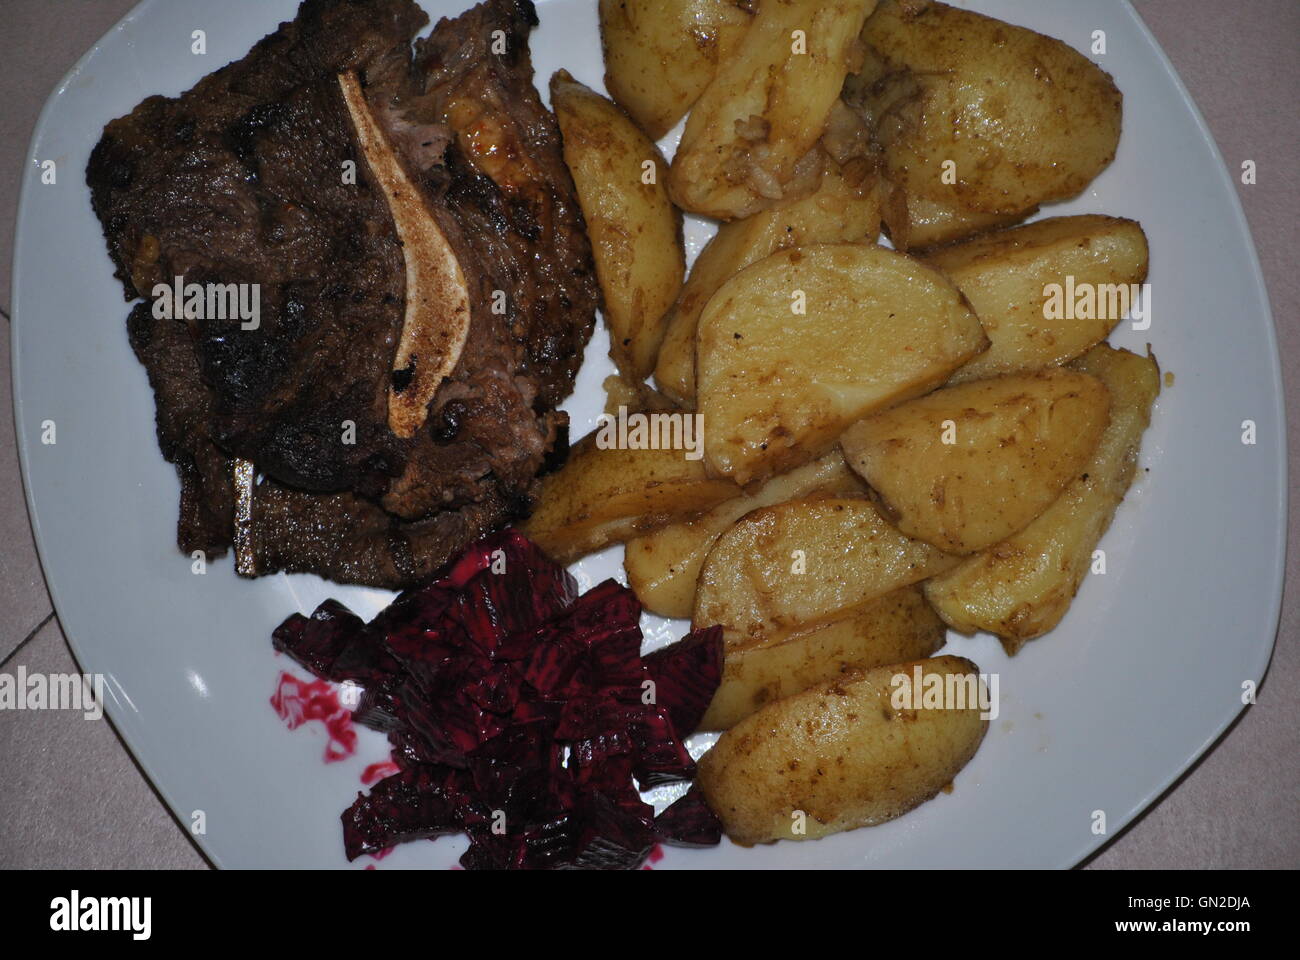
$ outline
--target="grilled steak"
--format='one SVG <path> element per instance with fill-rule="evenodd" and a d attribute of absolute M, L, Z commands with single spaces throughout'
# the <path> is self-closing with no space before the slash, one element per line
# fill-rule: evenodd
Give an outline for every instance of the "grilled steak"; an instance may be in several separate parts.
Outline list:
<path fill-rule="evenodd" d="M 469 542 L 525 507 L 537 473 L 567 432 L 556 405 L 570 392 L 598 303 L 590 252 L 556 126 L 535 92 L 526 36 L 537 19 L 529 0 L 487 0 L 411 45 L 427 18 L 411 0 L 305 0 L 296 18 L 177 98 L 152 97 L 107 126 L 86 170 L 92 198 L 128 300 L 146 298 L 130 315 L 131 341 L 155 388 L 159 445 L 182 477 L 180 548 L 218 552 L 239 539 L 241 572 L 312 571 L 343 581 L 399 587 L 417 580 Z M 206 311 L 172 320 L 154 299 L 156 289 L 183 284 L 255 284 L 260 314 L 254 323 Z M 233 467 L 254 464 L 259 482 L 241 491 Z"/>

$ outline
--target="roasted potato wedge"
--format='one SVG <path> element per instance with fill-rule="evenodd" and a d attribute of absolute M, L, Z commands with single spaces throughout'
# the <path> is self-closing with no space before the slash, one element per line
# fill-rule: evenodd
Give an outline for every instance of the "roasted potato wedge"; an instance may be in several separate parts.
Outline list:
<path fill-rule="evenodd" d="M 762 708 L 726 731 L 700 760 L 697 782 L 731 840 L 745 846 L 784 839 L 809 840 L 846 830 L 882 823 L 906 813 L 948 786 L 976 753 L 989 724 L 981 715 L 988 696 L 975 664 L 960 657 L 945 656 L 867 670 L 824 683 Z M 918 705 L 914 698 L 933 684 L 951 688 L 951 698 L 942 699 L 943 707 L 899 708 Z M 921 671 L 920 691 L 914 681 L 916 669 Z M 906 690 L 896 678 L 907 677 Z"/>
<path fill-rule="evenodd" d="M 822 498 L 794 501 L 752 511 L 718 539 L 706 559 L 700 575 L 692 620 L 694 628 L 722 624 L 727 651 L 772 640 L 800 626 L 815 623 L 951 568 L 960 561 L 923 542 L 906 537 L 887 522 L 873 502 L 864 499 Z"/>
<path fill-rule="evenodd" d="M 970 558 L 925 585 L 926 596 L 946 622 L 961 632 L 988 631 L 1000 637 L 1008 654 L 1015 654 L 1026 641 L 1046 633 L 1060 622 L 1091 565 L 1093 551 L 1109 525 L 1134 476 L 1141 440 L 1161 385 L 1156 360 L 1100 345 L 1072 363 L 1071 368 L 1101 380 L 1111 395 L 1110 421 L 1092 458 L 1046 511 L 1019 533 Z"/>
<path fill-rule="evenodd" d="M 819 460 L 772 478 L 755 491 L 723 502 L 698 518 L 669 525 L 627 542 L 624 562 L 629 585 L 647 610 L 665 617 L 688 618 L 692 615 L 698 578 L 705 559 L 714 542 L 741 517 L 755 509 L 809 496 L 815 493 L 834 496 L 865 495 L 866 487 L 862 480 L 847 467 L 840 452 L 834 449 Z"/>
<path fill-rule="evenodd" d="M 996 378 L 949 387 L 875 415 L 852 426 L 840 439 L 847 463 L 869 483 L 901 532 L 954 554 L 971 554 L 1008 538 L 1048 508 L 1091 459 L 1109 420 L 1110 397 L 1104 384 L 1089 375 L 1057 368 L 1036 374 Z"/>
<path fill-rule="evenodd" d="M 729 58 L 752 20 L 743 2 L 728 0 L 599 0 L 599 12 L 605 67 L 605 86 L 611 95 L 653 140 L 660 140 L 686 113 L 711 82 L 720 63 Z"/>
<path fill-rule="evenodd" d="M 643 382 L 635 382 L 620 374 L 607 376 L 602 384 L 606 397 L 603 413 L 613 417 L 618 416 L 620 408 L 628 412 L 681 412 L 679 408 L 668 398 Z"/>
<path fill-rule="evenodd" d="M 672 449 L 624 449 L 600 446 L 598 432 L 587 435 L 573 447 L 563 468 L 543 478 L 533 512 L 519 528 L 557 562 L 568 563 L 588 553 L 683 519 L 693 517 L 742 492 L 736 485 L 708 476 L 699 460 L 686 459 L 685 451 Z"/>
<path fill-rule="evenodd" d="M 725 59 L 692 110 L 672 166 L 668 187 L 675 202 L 685 210 L 726 220 L 747 216 L 792 194 L 812 192 L 816 185 L 815 148 L 850 69 L 857 37 L 876 0 L 783 0 L 762 5 L 731 56 Z"/>
<path fill-rule="evenodd" d="M 1109 76 L 1081 54 L 1058 40 L 985 16 L 939 3 L 918 3 L 913 0 L 883 0 L 861 33 L 868 51 L 869 108 L 877 122 L 877 136 L 884 149 L 887 177 L 910 197 L 925 197 L 974 212 L 1022 216 L 1034 206 L 1078 195 L 1113 159 L 1120 134 L 1122 97 Z"/>
<path fill-rule="evenodd" d="M 944 644 L 946 627 L 924 598 L 919 586 L 908 586 L 842 614 L 836 619 L 799 629 L 775 643 L 737 649 L 727 653 L 721 683 L 699 727 L 703 730 L 726 730 L 765 705 L 848 673 L 930 656 Z"/>
<path fill-rule="evenodd" d="M 1067 362 L 1104 340 L 1123 317 L 1130 301 L 1130 286 L 1145 282 L 1148 266 L 1148 244 L 1141 226 L 1136 221 L 1104 216 L 1086 215 L 1046 219 L 1020 227 L 997 231 L 927 253 L 922 258 L 948 275 L 972 304 L 991 342 L 989 349 L 953 374 L 952 383 L 1037 370 Z M 1047 289 L 1056 286 L 1063 300 L 1069 290 L 1090 290 L 1096 294 L 1094 305 L 1080 301 L 1083 309 L 1048 311 Z"/>
<path fill-rule="evenodd" d="M 605 319 L 610 332 L 611 355 L 622 372 L 635 381 L 644 380 L 653 369 L 664 331 L 663 318 L 681 290 L 685 269 L 681 214 L 670 202 L 663 179 L 668 166 L 661 153 L 616 104 L 590 90 L 561 69 L 551 80 L 551 99 L 562 134 L 564 159 L 572 174 L 591 241 L 596 271 L 603 295 Z"/>
<path fill-rule="evenodd" d="M 696 387 L 695 354 L 698 319 L 708 301 L 723 283 L 747 266 L 781 249 L 823 242 L 861 241 L 874 242 L 879 234 L 881 219 L 878 174 L 865 158 L 848 162 L 843 168 L 828 160 L 819 188 L 811 195 L 723 225 L 700 253 L 681 292 L 665 322 L 667 327 L 655 370 L 655 380 L 664 393 L 686 408 L 694 407 Z"/>
<path fill-rule="evenodd" d="M 781 251 L 746 268 L 722 286 L 708 303 L 700 319 L 697 352 L 698 405 L 706 430 L 705 458 L 711 471 L 744 485 L 807 461 L 827 450 L 848 425 L 875 411 L 934 389 L 988 345 L 983 329 L 957 289 L 940 273 L 905 255 L 869 244 L 821 244 Z"/>
<path fill-rule="evenodd" d="M 908 197 L 903 189 L 883 188 L 882 218 L 888 230 L 891 243 L 896 249 L 909 252 L 958 241 L 988 230 L 1014 225 L 1036 211 L 1037 207 L 1017 214 L 993 214 L 970 211 L 953 204 L 947 204 L 924 196 Z"/>

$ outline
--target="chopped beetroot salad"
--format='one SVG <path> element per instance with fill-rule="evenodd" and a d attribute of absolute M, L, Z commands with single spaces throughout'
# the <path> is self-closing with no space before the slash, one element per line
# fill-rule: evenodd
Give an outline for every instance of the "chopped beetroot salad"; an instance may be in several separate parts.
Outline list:
<path fill-rule="evenodd" d="M 321 604 L 310 618 L 295 613 L 274 631 L 273 644 L 321 678 L 362 687 L 353 720 L 387 732 L 398 772 L 380 781 L 342 814 L 344 846 L 349 860 L 411 840 L 464 832 L 471 842 L 460 863 L 468 869 L 557 868 L 636 868 L 656 843 L 706 847 L 720 842 L 720 825 L 694 788 L 657 816 L 640 791 L 693 777 L 696 768 L 683 743 L 705 712 L 721 678 L 722 629 L 702 630 L 643 658 L 639 603 L 631 591 L 609 579 L 579 597 L 575 580 L 522 535 L 506 530 L 476 544 L 425 587 L 405 592 L 368 624 L 333 599 Z"/>

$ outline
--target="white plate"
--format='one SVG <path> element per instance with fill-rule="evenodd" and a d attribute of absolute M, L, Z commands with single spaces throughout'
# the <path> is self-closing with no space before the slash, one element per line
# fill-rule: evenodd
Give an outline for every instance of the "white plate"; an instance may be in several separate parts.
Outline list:
<path fill-rule="evenodd" d="M 1087 580 L 1063 626 L 1008 661 L 992 637 L 953 638 L 948 648 L 1001 675 L 1002 713 L 954 789 L 895 822 L 811 843 L 668 853 L 658 866 L 1066 867 L 1087 856 L 1163 791 L 1242 710 L 1242 684 L 1263 678 L 1276 632 L 1283 566 L 1286 483 L 1279 361 L 1261 274 L 1231 178 L 1193 104 L 1147 30 L 1123 0 L 979 0 L 968 5 L 1089 49 L 1093 30 L 1106 30 L 1108 54 L 1099 60 L 1125 94 L 1125 132 L 1116 162 L 1080 198 L 1046 213 L 1108 213 L 1140 219 L 1151 240 L 1154 323 L 1144 334 L 1123 325 L 1113 341 L 1140 350 L 1148 340 L 1177 383 L 1162 395 L 1143 447 L 1143 471 L 1103 543 L 1109 572 Z M 306 575 L 238 580 L 227 557 L 198 577 L 174 547 L 178 483 L 154 442 L 152 395 L 127 342 L 123 304 L 82 174 L 103 125 L 152 93 L 178 94 L 210 71 L 239 56 L 296 9 L 292 0 L 241 0 L 214 6 L 201 0 L 147 0 L 74 67 L 44 108 L 25 168 L 14 265 L 13 377 L 22 462 L 36 538 L 60 620 L 83 669 L 106 675 L 110 716 L 182 824 L 203 810 L 207 832 L 195 838 L 215 864 L 233 867 L 345 867 L 338 816 L 357 793 L 361 768 L 385 756 L 383 737 L 365 730 L 355 757 L 326 766 L 319 724 L 288 731 L 267 703 L 280 670 L 294 668 L 272 652 L 268 634 L 287 615 L 333 594 L 367 617 L 387 600 L 381 591 L 337 587 Z M 541 84 L 559 66 L 599 87 L 602 73 L 594 0 L 549 0 L 531 44 Z M 570 409 L 576 437 L 590 427 L 603 399 L 599 383 L 610 369 L 603 332 L 592 343 Z M 448 866 L 461 854 L 463 839 L 402 845 L 382 866 Z M 592 580 L 622 574 L 617 548 L 578 566 Z M 467 0 L 424 0 L 431 14 L 456 15 Z M 680 632 L 680 625 L 646 621 L 656 644 Z M 207 30 L 207 56 L 189 52 L 194 29 Z M 39 162 L 56 160 L 57 184 L 41 184 Z M 1096 810 L 1106 811 L 1108 835 L 1091 832 Z M 55 422 L 57 443 L 41 444 L 42 422 Z M 1255 421 L 1258 443 L 1242 444 L 1244 420 Z M 693 250 L 708 234 L 702 223 L 690 224 Z"/>

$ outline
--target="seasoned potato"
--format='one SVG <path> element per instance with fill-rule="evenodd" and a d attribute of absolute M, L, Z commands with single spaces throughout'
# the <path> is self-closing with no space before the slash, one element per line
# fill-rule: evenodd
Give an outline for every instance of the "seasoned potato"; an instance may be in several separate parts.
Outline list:
<path fill-rule="evenodd" d="M 645 608 L 664 617 L 689 618 L 693 611 L 697 580 L 705 559 L 714 542 L 741 517 L 753 510 L 818 493 L 828 495 L 863 495 L 866 491 L 864 483 L 846 465 L 840 452 L 833 450 L 819 460 L 770 479 L 756 491 L 723 502 L 698 518 L 668 525 L 627 543 L 624 562 L 629 584 Z"/>
<path fill-rule="evenodd" d="M 722 680 L 699 728 L 703 730 L 725 730 L 763 706 L 850 672 L 927 657 L 943 646 L 946 627 L 924 599 L 919 586 L 909 586 L 878 598 L 826 622 L 801 628 L 777 642 L 731 650 L 725 657 Z"/>
<path fill-rule="evenodd" d="M 845 458 L 879 496 L 901 532 L 955 554 L 970 554 L 999 542 L 1025 527 L 1049 506 L 1093 456 L 1109 418 L 1110 396 L 1100 381 L 1083 373 L 1054 369 L 1037 374 L 997 378 L 946 388 L 868 418 L 851 427 L 840 439 Z"/>
<path fill-rule="evenodd" d="M 663 178 L 666 162 L 655 146 L 615 104 L 587 88 L 561 70 L 551 80 L 551 98 L 562 133 L 564 160 L 572 173 L 591 242 L 615 362 L 632 380 L 643 381 L 653 368 L 664 329 L 662 319 L 680 291 L 685 271 L 681 216 L 669 200 Z M 648 177 L 646 163 L 654 164 Z"/>
<path fill-rule="evenodd" d="M 1078 52 L 1059 41 L 995 19 L 938 3 L 917 3 L 912 0 L 884 0 L 862 31 L 868 54 L 869 108 L 877 121 L 878 139 L 884 147 L 887 177 L 912 197 L 925 197 L 976 212 L 1023 216 L 1032 206 L 1076 196 L 1112 161 L 1120 135 L 1122 97 L 1109 76 Z"/>
<path fill-rule="evenodd" d="M 697 782 L 731 840 L 745 846 L 784 839 L 808 840 L 896 818 L 936 795 L 953 780 L 974 755 L 989 725 L 980 715 L 987 696 L 976 665 L 963 658 L 946 656 L 872 669 L 824 683 L 767 706 L 731 727 L 700 760 Z M 934 683 L 951 691 L 937 706 L 921 706 L 916 699 Z M 912 680 L 917 667 L 922 671 L 920 687 Z M 907 677 L 906 689 L 896 678 Z"/>
<path fill-rule="evenodd" d="M 810 192 L 816 185 L 816 162 L 821 158 L 812 150 L 824 132 L 831 109 L 838 100 L 862 25 L 877 0 L 783 0 L 762 4 L 733 54 L 722 62 L 714 78 L 693 107 L 672 165 L 669 186 L 674 201 L 686 210 L 726 220 L 747 216 L 793 194 Z"/>
<path fill-rule="evenodd" d="M 877 173 L 864 157 L 847 163 L 843 168 L 828 160 L 819 188 L 813 194 L 723 225 L 696 258 L 689 277 L 665 322 L 667 327 L 655 370 L 655 379 L 662 391 L 684 407 L 695 406 L 695 354 L 698 319 L 709 299 L 726 280 L 747 266 L 781 249 L 823 242 L 859 241 L 874 242 L 879 234 L 881 215 Z"/>
<path fill-rule="evenodd" d="M 700 460 L 688 460 L 682 450 L 601 448 L 597 442 L 599 432 L 587 435 L 574 446 L 564 467 L 544 478 L 531 516 L 519 526 L 522 532 L 536 542 L 553 559 L 567 564 L 583 555 L 675 521 L 695 516 L 742 492 L 733 484 L 707 476 Z"/>
<path fill-rule="evenodd" d="M 719 538 L 705 560 L 698 584 L 692 622 L 695 629 L 720 623 L 728 651 L 785 633 L 799 626 L 815 623 L 951 568 L 959 561 L 925 543 L 906 537 L 888 523 L 873 503 L 866 499 L 823 498 L 794 501 L 752 511 Z"/>
<path fill-rule="evenodd" d="M 953 374 L 953 383 L 1036 370 L 1069 361 L 1105 339 L 1124 315 L 1130 285 L 1144 283 L 1148 271 L 1148 244 L 1141 226 L 1134 221 L 1104 216 L 1086 215 L 1046 219 L 1024 226 L 995 232 L 925 254 L 924 259 L 948 275 L 972 304 L 992 344 L 989 349 Z M 1096 306 L 1048 317 L 1046 289 L 1054 284 L 1062 291 L 1092 289 L 1098 294 Z"/>
<path fill-rule="evenodd" d="M 722 286 L 705 307 L 698 326 L 698 408 L 703 415 L 706 434 L 705 457 L 710 470 L 743 484 L 785 470 L 825 452 L 849 424 L 875 411 L 932 390 L 988 345 L 981 325 L 959 292 L 939 273 L 902 254 L 868 244 L 823 244 L 781 251 L 746 268 Z"/>
<path fill-rule="evenodd" d="M 681 412 L 679 408 L 668 398 L 643 382 L 633 382 L 623 375 L 616 374 L 606 377 L 602 384 L 606 395 L 606 399 L 603 412 L 611 416 L 618 416 L 620 406 L 629 412 Z"/>
<path fill-rule="evenodd" d="M 987 631 L 999 635 L 1009 655 L 1018 651 L 1027 640 L 1040 636 L 1059 624 L 1090 567 L 1093 552 L 1133 480 L 1141 439 L 1160 388 L 1159 369 L 1153 358 L 1146 358 L 1102 344 L 1072 363 L 1071 368 L 1099 379 L 1112 395 L 1110 422 L 1093 457 L 1046 511 L 1019 533 L 971 558 L 926 584 L 926 596 L 946 622 L 961 632 Z"/>
<path fill-rule="evenodd" d="M 607 91 L 654 141 L 663 137 L 687 112 L 714 77 L 719 64 L 729 58 L 749 25 L 751 15 L 740 0 L 600 0 L 599 9 Z"/>
<path fill-rule="evenodd" d="M 899 250 L 912 251 L 960 240 L 987 230 L 1013 225 L 1036 211 L 1037 207 L 1017 214 L 993 214 L 970 211 L 956 205 L 921 196 L 908 197 L 902 189 L 883 190 L 885 198 L 882 208 L 882 217 L 888 229 L 892 245 Z"/>

